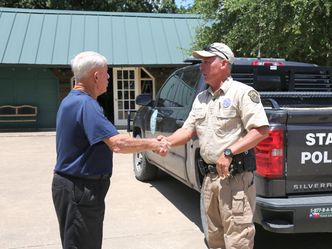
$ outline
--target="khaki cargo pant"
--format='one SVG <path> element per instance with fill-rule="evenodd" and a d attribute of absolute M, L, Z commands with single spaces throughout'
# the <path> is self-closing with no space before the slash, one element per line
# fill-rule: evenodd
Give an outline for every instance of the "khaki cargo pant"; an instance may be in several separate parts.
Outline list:
<path fill-rule="evenodd" d="M 204 202 L 208 232 L 208 236 L 207 241 L 210 248 L 235 249 L 252 249 L 254 245 L 255 228 L 253 222 L 253 214 L 255 210 L 256 200 L 256 188 L 254 182 L 254 176 L 252 172 L 244 172 L 242 173 L 230 178 L 222 179 L 216 174 L 208 174 L 204 179 L 202 191 L 204 195 Z"/>

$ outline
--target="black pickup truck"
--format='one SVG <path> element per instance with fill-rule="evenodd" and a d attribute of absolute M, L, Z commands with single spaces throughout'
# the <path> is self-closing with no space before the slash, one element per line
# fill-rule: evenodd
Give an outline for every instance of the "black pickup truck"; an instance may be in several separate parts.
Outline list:
<path fill-rule="evenodd" d="M 270 123 L 270 136 L 255 147 L 257 168 L 255 173 L 257 190 L 255 221 L 269 231 L 283 233 L 332 232 L 332 69 L 311 64 L 293 62 L 277 59 L 267 59 L 237 58 L 233 66 L 232 71 L 232 78 L 247 84 L 259 91 Z M 130 128 L 134 137 L 155 137 L 159 135 L 167 136 L 183 125 L 196 95 L 207 87 L 199 69 L 199 64 L 194 63 L 172 73 L 163 85 L 154 100 L 148 95 L 139 95 L 135 101 L 142 107 L 137 111 Z M 156 177 L 159 168 L 192 188 L 200 191 L 202 178 L 197 167 L 197 161 L 199 157 L 199 149 L 196 137 L 183 146 L 174 147 L 166 157 L 162 157 L 152 152 L 135 154 L 133 162 L 135 175 L 138 180 L 145 181 L 151 180 Z"/>

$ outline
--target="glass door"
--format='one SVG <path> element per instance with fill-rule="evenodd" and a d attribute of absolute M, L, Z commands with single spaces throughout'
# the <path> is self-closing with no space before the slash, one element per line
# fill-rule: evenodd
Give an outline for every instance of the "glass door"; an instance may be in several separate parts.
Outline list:
<path fill-rule="evenodd" d="M 120 68 L 113 68 L 113 80 L 114 102 L 114 125 L 123 127 L 127 125 L 128 120 L 128 110 L 136 110 L 140 107 L 135 105 L 135 100 L 136 96 L 142 93 L 150 93 L 154 98 L 155 92 L 155 80 L 153 76 L 144 68 L 127 68 L 124 67 Z"/>
<path fill-rule="evenodd" d="M 138 84 L 136 84 L 137 80 L 137 68 L 113 68 L 113 73 L 114 77 L 113 78 L 114 100 L 114 124 L 118 126 L 123 126 L 127 125 L 128 110 L 135 109 L 135 100 Z"/>

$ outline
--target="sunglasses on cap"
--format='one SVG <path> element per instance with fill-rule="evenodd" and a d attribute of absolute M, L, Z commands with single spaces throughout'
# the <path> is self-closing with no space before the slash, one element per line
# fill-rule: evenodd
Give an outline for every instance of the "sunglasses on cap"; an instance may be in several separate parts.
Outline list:
<path fill-rule="evenodd" d="M 206 44 L 203 48 L 204 51 L 211 52 L 215 52 L 215 51 L 219 52 L 224 55 L 227 60 L 229 60 L 228 56 L 222 51 L 216 48 L 211 44 L 207 45 Z"/>

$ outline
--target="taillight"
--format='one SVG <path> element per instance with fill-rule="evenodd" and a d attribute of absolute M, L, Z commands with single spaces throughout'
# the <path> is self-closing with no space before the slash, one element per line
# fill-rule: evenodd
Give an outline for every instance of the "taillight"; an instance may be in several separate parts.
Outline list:
<path fill-rule="evenodd" d="M 284 62 L 276 61 L 266 61 L 256 60 L 251 62 L 252 66 L 284 66 L 285 64 Z"/>
<path fill-rule="evenodd" d="M 257 174 L 267 178 L 277 178 L 283 176 L 284 168 L 284 131 L 279 129 L 275 129 L 270 131 L 268 137 L 262 141 L 255 147 L 256 157 L 256 170 Z"/>

